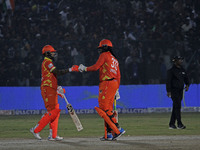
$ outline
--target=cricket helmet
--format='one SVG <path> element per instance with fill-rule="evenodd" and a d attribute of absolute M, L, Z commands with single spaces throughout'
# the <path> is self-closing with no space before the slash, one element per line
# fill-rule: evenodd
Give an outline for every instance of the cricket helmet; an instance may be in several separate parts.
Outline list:
<path fill-rule="evenodd" d="M 110 40 L 106 39 L 104 39 L 100 41 L 98 48 L 104 47 L 108 46 L 106 47 L 113 47 L 113 46 Z"/>
<path fill-rule="evenodd" d="M 46 52 L 51 52 L 49 53 L 53 52 L 56 52 L 56 50 L 50 45 L 45 45 L 42 50 L 42 54 L 44 54 Z"/>

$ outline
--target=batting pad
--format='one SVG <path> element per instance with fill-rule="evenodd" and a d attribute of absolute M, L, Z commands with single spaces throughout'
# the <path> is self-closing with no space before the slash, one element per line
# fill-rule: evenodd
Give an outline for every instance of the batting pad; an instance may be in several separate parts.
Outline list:
<path fill-rule="evenodd" d="M 116 126 L 110 119 L 104 111 L 98 107 L 95 107 L 95 109 L 97 112 L 105 121 L 116 134 L 120 134 L 120 132 Z"/>

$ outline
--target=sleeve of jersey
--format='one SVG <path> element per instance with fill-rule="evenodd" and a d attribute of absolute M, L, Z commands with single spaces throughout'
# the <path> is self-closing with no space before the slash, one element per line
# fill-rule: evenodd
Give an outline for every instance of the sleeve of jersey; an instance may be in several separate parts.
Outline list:
<path fill-rule="evenodd" d="M 46 64 L 46 68 L 51 72 L 56 68 L 53 64 L 52 62 L 47 62 Z"/>
<path fill-rule="evenodd" d="M 97 61 L 94 65 L 87 67 L 87 70 L 85 71 L 96 71 L 103 65 L 105 58 L 103 52 L 99 57 Z"/>

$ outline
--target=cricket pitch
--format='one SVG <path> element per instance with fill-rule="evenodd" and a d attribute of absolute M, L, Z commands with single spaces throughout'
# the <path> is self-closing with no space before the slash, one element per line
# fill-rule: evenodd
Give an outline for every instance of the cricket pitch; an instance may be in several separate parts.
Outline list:
<path fill-rule="evenodd" d="M 66 138 L 62 141 L 49 141 L 45 139 L 41 140 L 31 139 L 1 139 L 0 142 L 0 149 L 3 150 L 192 150 L 199 150 L 200 148 L 200 136 L 198 135 L 191 135 L 183 136 L 177 135 L 179 136 L 124 136 L 120 137 L 117 141 L 100 141 L 99 138 Z"/>

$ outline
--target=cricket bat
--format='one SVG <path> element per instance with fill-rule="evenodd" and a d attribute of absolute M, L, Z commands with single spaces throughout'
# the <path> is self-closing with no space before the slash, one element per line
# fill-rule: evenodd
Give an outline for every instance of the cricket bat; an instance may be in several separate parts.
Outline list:
<path fill-rule="evenodd" d="M 116 119 L 118 123 L 118 114 L 116 106 L 116 97 L 114 100 L 114 116 Z"/>
<path fill-rule="evenodd" d="M 84 128 L 83 127 L 79 119 L 72 106 L 68 101 L 65 95 L 63 94 L 62 94 L 67 104 L 67 106 L 66 106 L 71 117 L 78 131 L 80 131 Z"/>

